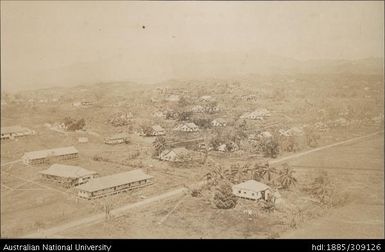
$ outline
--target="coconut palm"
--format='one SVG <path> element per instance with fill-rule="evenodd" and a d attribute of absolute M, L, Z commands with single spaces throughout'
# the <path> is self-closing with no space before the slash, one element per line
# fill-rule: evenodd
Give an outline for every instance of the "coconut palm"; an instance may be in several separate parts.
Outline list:
<path fill-rule="evenodd" d="M 165 138 L 161 136 L 157 136 L 153 143 L 153 145 L 155 150 L 155 154 L 158 155 L 164 150 L 167 148 L 166 142 Z"/>
<path fill-rule="evenodd" d="M 279 172 L 279 176 L 277 178 L 278 183 L 280 184 L 280 188 L 284 189 L 288 189 L 292 186 L 296 184 L 297 180 L 293 175 L 295 171 L 286 163 L 284 163 L 282 168 Z"/>

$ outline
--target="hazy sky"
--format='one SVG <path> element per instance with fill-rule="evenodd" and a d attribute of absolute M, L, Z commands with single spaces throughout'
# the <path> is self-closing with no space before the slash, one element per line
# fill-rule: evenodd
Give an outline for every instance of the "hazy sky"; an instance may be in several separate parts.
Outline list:
<path fill-rule="evenodd" d="M 225 52 L 241 52 L 261 51 L 302 60 L 307 59 L 335 58 L 353 59 L 371 57 L 383 57 L 383 33 L 384 9 L 383 2 L 328 2 L 163 2 L 117 2 L 105 1 L 65 2 L 53 1 L 9 2 L 1 1 L 1 57 L 2 83 L 6 86 L 24 85 L 29 76 L 46 71 L 81 62 L 88 62 L 107 59 L 118 55 L 146 57 L 146 54 L 190 53 Z"/>

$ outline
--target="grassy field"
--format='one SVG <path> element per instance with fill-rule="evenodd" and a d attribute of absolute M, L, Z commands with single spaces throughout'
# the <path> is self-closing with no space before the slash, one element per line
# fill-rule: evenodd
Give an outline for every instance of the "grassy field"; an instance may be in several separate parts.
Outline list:
<path fill-rule="evenodd" d="M 296 230 L 283 235 L 284 238 L 384 238 L 384 148 L 383 133 L 374 139 L 367 140 L 357 144 L 352 144 L 348 146 L 343 146 L 320 153 L 310 155 L 299 160 L 292 164 L 303 172 L 320 168 L 326 170 L 333 178 L 338 186 L 339 190 L 346 192 L 349 198 L 347 204 L 340 208 L 330 210 L 327 215 L 323 217 L 304 224 Z"/>
<path fill-rule="evenodd" d="M 302 184 L 306 184 L 315 172 L 322 169 L 326 170 L 336 184 L 337 190 L 347 197 L 343 205 L 335 208 L 326 208 L 320 207 L 309 199 L 299 188 L 281 192 L 288 208 L 279 209 L 273 213 L 262 212 L 256 207 L 255 202 L 240 200 L 238 204 L 234 209 L 226 210 L 217 209 L 211 203 L 210 198 L 212 194 L 208 191 L 201 197 L 186 196 L 158 203 L 149 208 L 131 210 L 124 216 L 109 220 L 97 225 L 86 226 L 68 231 L 57 235 L 67 237 L 87 237 L 94 238 L 109 237 L 132 238 L 269 238 L 288 237 L 292 238 L 315 237 L 319 238 L 334 237 L 345 237 L 356 238 L 360 237 L 375 238 L 383 237 L 383 212 L 384 208 L 383 199 L 383 188 L 384 184 L 383 169 L 383 135 L 379 135 L 370 139 L 356 143 L 344 145 L 304 156 L 290 163 L 295 168 L 299 182 L 298 188 Z M 294 210 L 301 210 L 298 218 L 293 215 Z M 322 223 L 315 227 L 312 223 Z M 292 224 L 290 218 L 294 219 Z"/>

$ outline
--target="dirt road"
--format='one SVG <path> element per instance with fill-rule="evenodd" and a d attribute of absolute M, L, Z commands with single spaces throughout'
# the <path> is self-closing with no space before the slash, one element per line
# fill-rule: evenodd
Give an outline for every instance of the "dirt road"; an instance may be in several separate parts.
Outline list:
<path fill-rule="evenodd" d="M 106 214 L 102 213 L 78 220 L 73 221 L 66 224 L 51 228 L 24 236 L 21 238 L 47 238 L 52 237 L 56 234 L 75 227 L 92 224 L 99 222 L 105 219 L 105 215 Z M 115 217 L 125 214 L 127 210 L 138 207 L 141 207 L 161 200 L 176 196 L 183 195 L 188 192 L 189 189 L 184 187 L 185 188 L 179 188 L 169 192 L 150 198 L 144 200 L 136 203 L 126 205 L 115 209 L 111 211 L 111 215 Z M 298 158 L 299 157 L 323 150 L 346 144 L 360 141 L 364 139 L 369 138 L 375 135 L 383 133 L 384 132 L 377 132 L 368 135 L 355 138 L 340 142 L 317 148 L 307 151 L 284 157 L 270 161 L 270 164 L 275 164 Z"/>
<path fill-rule="evenodd" d="M 293 167 L 299 166 L 305 168 L 315 164 L 323 169 L 327 169 L 329 175 L 335 180 L 339 190 L 343 190 L 348 193 L 348 203 L 329 210 L 323 217 L 311 220 L 302 224 L 296 230 L 292 230 L 282 235 L 281 238 L 299 238 L 316 239 L 323 238 L 328 239 L 339 238 L 344 239 L 367 238 L 384 238 L 384 193 L 383 189 L 384 183 L 384 149 L 383 134 L 376 138 L 372 138 L 334 149 L 330 149 L 295 161 Z"/>
<path fill-rule="evenodd" d="M 23 238 L 49 238 L 58 233 L 75 227 L 97 223 L 105 219 L 105 213 L 101 213 L 95 215 L 78 220 L 70 222 L 66 224 L 44 230 L 21 237 Z M 188 192 L 188 188 L 181 188 L 150 198 L 149 198 L 136 203 L 130 204 L 111 210 L 110 215 L 117 217 L 125 214 L 129 210 L 133 208 L 140 207 L 168 198 L 173 197 L 180 195 L 183 195 Z"/>

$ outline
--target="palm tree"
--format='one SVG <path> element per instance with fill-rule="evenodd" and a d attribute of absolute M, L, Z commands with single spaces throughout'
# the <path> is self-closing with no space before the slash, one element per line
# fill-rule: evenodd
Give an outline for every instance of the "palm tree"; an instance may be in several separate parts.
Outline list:
<path fill-rule="evenodd" d="M 267 179 L 267 180 L 269 183 L 272 179 L 273 174 L 277 173 L 276 172 L 276 170 L 274 167 L 270 166 L 268 162 L 264 163 L 259 162 L 255 164 L 253 169 L 254 171 L 253 175 L 253 179 L 258 180 Z"/>
<path fill-rule="evenodd" d="M 297 182 L 297 180 L 293 175 L 295 171 L 286 163 L 284 163 L 282 168 L 279 172 L 279 176 L 277 178 L 278 183 L 279 181 L 280 187 L 280 188 L 284 189 L 288 189 Z"/>
<path fill-rule="evenodd" d="M 264 175 L 267 176 L 267 180 L 269 183 L 272 179 L 272 175 L 276 173 L 276 169 L 273 167 L 268 164 L 270 163 L 266 163 L 266 165 L 264 167 Z"/>
<path fill-rule="evenodd" d="M 161 136 L 157 136 L 153 143 L 153 145 L 155 149 L 155 154 L 158 155 L 164 150 L 167 148 L 166 143 L 166 142 L 165 138 Z"/>
<path fill-rule="evenodd" d="M 314 180 L 308 189 L 310 192 L 312 194 L 319 199 L 321 203 L 326 204 L 330 202 L 330 199 L 334 191 L 334 186 L 330 179 L 325 171 L 321 171 L 320 173 Z"/>

